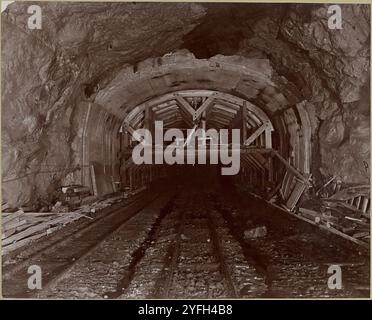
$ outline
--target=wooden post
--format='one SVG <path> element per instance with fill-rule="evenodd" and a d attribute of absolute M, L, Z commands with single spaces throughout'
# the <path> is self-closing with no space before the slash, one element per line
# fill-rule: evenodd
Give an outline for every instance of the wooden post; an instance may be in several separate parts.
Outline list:
<path fill-rule="evenodd" d="M 90 166 L 92 187 L 94 196 L 98 196 L 98 192 L 96 180 L 94 165 L 93 164 Z"/>
<path fill-rule="evenodd" d="M 272 132 L 271 128 L 267 127 L 265 130 L 265 146 L 266 148 L 270 148 L 271 150 L 272 146 Z"/>
<path fill-rule="evenodd" d="M 123 157 L 121 157 L 120 161 L 122 162 L 121 167 L 121 172 L 119 173 L 123 172 L 123 175 L 120 174 L 120 178 L 121 182 L 125 189 L 127 183 L 126 168 L 126 160 L 124 155 Z"/>
<path fill-rule="evenodd" d="M 363 200 L 362 206 L 362 210 L 365 214 L 366 213 L 368 205 L 369 199 L 370 198 L 364 197 Z"/>
<path fill-rule="evenodd" d="M 150 104 L 146 103 L 144 113 L 144 128 L 148 130 L 153 134 L 153 127 L 152 114 L 152 110 L 149 105 Z"/>
<path fill-rule="evenodd" d="M 133 190 L 133 175 L 131 167 L 129 170 L 129 187 L 131 193 Z"/>
<path fill-rule="evenodd" d="M 355 205 L 358 210 L 361 202 L 361 196 L 360 196 L 356 198 L 358 199 L 357 200 Z"/>
<path fill-rule="evenodd" d="M 268 178 L 270 183 L 274 182 L 273 170 L 273 166 L 272 155 L 270 154 L 267 155 L 268 159 Z"/>
<path fill-rule="evenodd" d="M 246 122 L 247 112 L 246 101 L 244 101 L 243 106 L 241 109 L 241 122 L 242 138 L 242 142 L 240 143 L 244 144 L 244 143 L 247 139 L 247 133 Z"/>
<path fill-rule="evenodd" d="M 123 150 L 126 151 L 124 150 L 128 149 L 129 145 L 130 145 L 129 140 L 128 132 L 124 129 L 123 136 Z"/>

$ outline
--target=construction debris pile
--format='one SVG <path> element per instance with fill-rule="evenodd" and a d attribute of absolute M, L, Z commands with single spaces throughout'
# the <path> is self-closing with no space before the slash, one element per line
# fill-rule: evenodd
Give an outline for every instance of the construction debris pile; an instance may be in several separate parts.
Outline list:
<path fill-rule="evenodd" d="M 31 212 L 29 208 L 21 208 L 15 211 L 5 203 L 2 204 L 2 255 L 6 254 L 16 249 L 24 246 L 40 238 L 50 234 L 73 222 L 82 218 L 93 220 L 98 211 L 108 207 L 140 192 L 140 189 L 130 193 L 126 192 L 104 199 L 97 199 L 89 204 L 84 204 L 74 210 L 69 210 L 69 206 L 66 205 L 66 202 L 58 201 L 54 205 L 49 212 Z M 71 188 L 63 187 L 62 192 L 72 196 Z"/>
<path fill-rule="evenodd" d="M 355 243 L 368 249 L 370 240 L 370 185 L 345 184 L 334 177 L 319 189 L 313 192 L 299 188 L 299 192 L 294 196 L 290 195 L 287 199 L 283 195 L 282 189 L 296 191 L 296 184 L 292 181 L 289 188 L 286 178 L 281 182 L 276 189 L 276 194 L 271 193 L 267 194 L 262 193 L 258 194 L 249 186 L 236 185 L 239 189 L 267 202 L 273 206 L 285 211 L 301 219 Z M 249 239 L 262 237 L 266 236 L 265 231 L 262 227 L 257 228 L 247 225 L 248 229 L 245 232 L 245 237 Z M 288 206 L 288 201 L 292 201 L 290 206 Z"/>
<path fill-rule="evenodd" d="M 325 192 L 321 195 L 320 200 L 316 204 L 309 201 L 303 203 L 298 213 L 301 217 L 307 220 L 331 231 L 345 238 L 361 245 L 365 247 L 369 245 L 370 237 L 370 185 L 359 185 L 357 186 L 350 186 L 342 189 L 338 188 L 330 193 Z"/>

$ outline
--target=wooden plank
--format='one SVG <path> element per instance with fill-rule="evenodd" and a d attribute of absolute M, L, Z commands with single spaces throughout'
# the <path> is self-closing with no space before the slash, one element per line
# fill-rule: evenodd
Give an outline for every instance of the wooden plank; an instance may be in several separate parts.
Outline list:
<path fill-rule="evenodd" d="M 3 218 L 8 216 L 14 213 L 12 212 L 1 212 L 1 217 Z"/>
<path fill-rule="evenodd" d="M 16 218 L 17 218 L 24 214 L 23 210 L 19 210 L 16 212 L 12 213 L 12 214 L 5 217 L 2 217 L 2 221 L 1 219 L 2 224 L 5 224 Z"/>
<path fill-rule="evenodd" d="M 301 149 L 300 156 L 302 157 L 301 162 L 302 166 L 301 171 L 306 174 L 310 174 L 311 158 L 311 144 L 312 128 L 310 120 L 308 113 L 305 108 L 307 102 L 303 101 L 296 105 L 301 121 L 301 131 L 302 133 L 300 149 Z"/>
<path fill-rule="evenodd" d="M 366 231 L 362 232 L 358 232 L 352 235 L 354 238 L 358 238 L 357 239 L 366 237 L 370 235 L 370 232 L 369 231 Z"/>
<path fill-rule="evenodd" d="M 313 222 L 319 223 L 321 221 L 321 217 L 322 217 L 321 213 L 317 212 L 316 211 L 304 208 L 299 208 L 299 214 L 309 219 L 315 221 Z"/>
<path fill-rule="evenodd" d="M 10 207 L 10 205 L 6 203 L 4 204 L 2 204 L 1 210 L 3 211 L 9 209 Z"/>
<path fill-rule="evenodd" d="M 2 230 L 3 232 L 11 229 L 16 228 L 20 226 L 24 225 L 28 223 L 28 221 L 24 219 L 20 220 L 16 219 L 18 220 L 13 220 L 6 224 L 2 226 Z"/>
<path fill-rule="evenodd" d="M 187 125 L 192 126 L 193 124 L 192 120 L 187 112 L 183 109 L 181 108 L 183 107 L 179 107 L 180 113 L 183 118 L 183 119 Z"/>
<path fill-rule="evenodd" d="M 29 216 L 34 217 L 50 217 L 50 216 L 63 214 L 64 213 L 50 212 L 25 212 L 24 215 L 25 217 Z"/>
<path fill-rule="evenodd" d="M 91 175 L 91 179 L 93 191 L 94 196 L 98 196 L 98 191 L 96 179 L 94 166 L 93 163 L 90 167 Z"/>
<path fill-rule="evenodd" d="M 362 196 L 369 197 L 370 195 L 370 187 L 361 186 L 359 187 L 349 187 L 341 190 L 330 197 L 331 199 L 349 201 L 356 197 Z"/>
<path fill-rule="evenodd" d="M 265 131 L 265 148 L 272 148 L 272 132 L 271 128 L 266 128 Z"/>
<path fill-rule="evenodd" d="M 139 142 L 142 142 L 143 140 L 142 136 L 138 135 L 134 128 L 129 124 L 128 123 L 124 123 L 124 129 L 131 135 L 133 139 Z"/>
<path fill-rule="evenodd" d="M 247 120 L 246 122 L 247 115 L 247 111 L 246 102 L 244 101 L 243 107 L 241 109 L 241 115 L 242 121 L 241 125 L 242 135 L 242 142 L 246 141 L 247 139 L 247 125 L 246 127 Z"/>
<path fill-rule="evenodd" d="M 334 205 L 346 208 L 356 213 L 366 216 L 368 216 L 369 215 L 364 212 L 355 208 L 354 206 L 347 203 L 341 200 L 336 200 L 329 198 L 325 199 L 322 199 L 327 203 L 328 201 L 329 205 L 334 204 Z"/>
<path fill-rule="evenodd" d="M 195 113 L 196 113 L 195 111 L 189 103 L 181 96 L 177 94 L 174 94 L 174 96 L 179 104 L 180 108 L 190 115 L 194 120 Z"/>
<path fill-rule="evenodd" d="M 317 224 L 317 223 L 311 220 L 294 213 L 287 210 L 275 204 L 269 202 L 269 201 L 265 200 L 266 203 L 273 207 L 277 208 L 282 212 L 289 214 L 299 219 L 309 223 L 313 225 L 315 225 L 324 230 L 329 231 L 343 238 L 353 242 L 367 249 L 369 248 L 369 244 L 365 242 L 352 237 L 330 226 L 325 226 L 321 224 Z M 251 194 L 254 195 L 254 196 L 264 200 L 264 199 L 258 196 L 259 195 Z"/>
<path fill-rule="evenodd" d="M 245 140 L 244 145 L 248 146 L 254 141 L 266 130 L 267 126 L 267 124 L 264 124 L 261 126 Z"/>
<path fill-rule="evenodd" d="M 266 168 L 268 171 L 270 167 L 269 166 L 267 159 L 260 153 L 253 153 L 252 156 L 260 162 L 262 166 Z"/>
<path fill-rule="evenodd" d="M 370 198 L 364 197 L 363 196 L 362 209 L 361 207 L 362 212 L 366 213 L 368 205 L 369 199 Z"/>
<path fill-rule="evenodd" d="M 219 104 L 215 104 L 213 107 L 213 110 L 217 109 L 218 110 L 225 111 L 225 112 L 230 114 L 235 115 L 238 113 L 235 109 L 231 109 L 225 106 Z"/>
<path fill-rule="evenodd" d="M 6 246 L 5 247 L 3 243 L 2 251 L 2 255 L 4 255 L 12 251 L 23 246 L 46 235 L 46 233 L 44 232 L 38 234 L 16 242 L 8 245 Z"/>
<path fill-rule="evenodd" d="M 301 181 L 296 180 L 295 186 L 290 195 L 286 203 L 286 206 L 292 211 L 298 202 L 301 196 L 304 192 L 305 191 L 307 186 Z"/>
<path fill-rule="evenodd" d="M 288 198 L 290 189 L 289 189 L 292 183 L 292 181 L 293 177 L 289 171 L 286 171 L 283 181 L 282 195 L 284 200 L 286 200 Z"/>
<path fill-rule="evenodd" d="M 23 231 L 13 235 L 10 237 L 2 241 L 2 245 L 4 246 L 13 242 L 16 241 L 20 240 L 36 233 L 45 229 L 49 228 L 49 226 L 57 224 L 62 223 L 73 221 L 81 217 L 78 217 L 80 216 L 74 218 L 69 215 L 50 220 L 46 222 L 32 226 Z"/>
<path fill-rule="evenodd" d="M 17 230 L 17 228 L 14 228 L 6 231 L 2 230 L 2 240 L 9 237 L 10 236 L 14 234 Z"/>
<path fill-rule="evenodd" d="M 275 155 L 286 167 L 292 173 L 306 183 L 309 184 L 308 179 L 304 177 L 301 173 L 287 162 L 276 150 L 270 149 L 269 149 L 273 155 Z"/>
<path fill-rule="evenodd" d="M 358 210 L 359 209 L 361 201 L 361 196 L 358 196 L 356 202 L 355 206 Z"/>
<path fill-rule="evenodd" d="M 212 105 L 214 101 L 214 96 L 212 93 L 212 95 L 208 97 L 206 101 L 197 109 L 193 117 L 193 119 L 194 121 L 199 119 L 203 113 L 203 112 L 207 112 L 208 110 Z"/>
<path fill-rule="evenodd" d="M 241 157 L 250 163 L 250 167 L 255 169 L 254 170 L 254 171 L 258 171 L 262 170 L 262 169 L 252 157 L 253 156 L 248 154 Z"/>
<path fill-rule="evenodd" d="M 149 105 L 148 102 L 145 106 L 144 123 L 144 127 L 152 133 L 151 119 L 152 115 L 152 110 Z"/>

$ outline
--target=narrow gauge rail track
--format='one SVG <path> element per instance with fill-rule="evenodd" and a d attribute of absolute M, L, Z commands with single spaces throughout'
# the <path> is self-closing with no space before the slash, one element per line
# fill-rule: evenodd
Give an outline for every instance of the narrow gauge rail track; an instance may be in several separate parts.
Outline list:
<path fill-rule="evenodd" d="M 233 298 L 246 296 L 246 288 L 250 289 L 250 296 L 260 296 L 266 289 L 263 278 L 252 263 L 245 258 L 239 242 L 235 240 L 221 212 L 214 209 L 212 204 L 215 201 L 208 190 L 196 190 L 187 194 L 183 193 L 179 194 L 172 209 L 157 227 L 156 235 L 147 250 L 145 255 L 137 263 L 130 282 L 123 288 L 121 296 L 115 296 L 122 299 L 143 298 Z"/>
<path fill-rule="evenodd" d="M 74 233 L 67 237 L 58 237 L 53 241 L 42 246 L 17 263 L 15 266 L 3 268 L 3 276 L 2 289 L 4 298 L 12 298 L 10 297 L 23 298 L 32 297 L 34 293 L 28 289 L 27 282 L 30 275 L 27 273 L 29 265 L 37 265 L 41 267 L 43 276 L 42 279 L 44 289 L 56 282 L 81 259 L 86 256 L 98 246 L 109 235 L 119 228 L 155 199 L 159 196 L 160 192 L 146 192 L 139 195 L 131 202 L 125 206 L 114 206 L 106 212 L 88 223 L 83 223 Z"/>
<path fill-rule="evenodd" d="M 194 267 L 198 270 L 209 270 L 216 274 L 219 283 L 223 284 L 222 294 L 227 297 L 234 298 L 238 296 L 229 268 L 226 263 L 224 253 L 221 246 L 221 240 L 216 229 L 216 225 L 209 211 L 206 211 L 206 215 L 201 217 L 204 223 L 201 227 L 206 230 L 204 234 L 208 236 L 207 241 L 206 251 L 194 256 L 195 260 L 199 260 L 203 254 L 210 259 L 204 266 L 202 263 L 198 266 L 196 261 L 192 261 Z M 177 234 L 173 243 L 169 246 L 162 272 L 156 282 L 153 294 L 148 298 L 172 298 L 181 292 L 175 292 L 173 288 L 181 285 L 176 278 L 178 273 L 182 273 L 182 263 L 180 264 L 182 249 L 187 250 L 189 246 L 193 247 L 196 243 L 188 243 L 188 238 L 184 236 L 185 229 L 185 224 L 188 225 L 187 219 L 190 219 L 183 210 L 179 215 L 179 219 L 177 227 Z M 183 280 L 189 281 L 191 277 Z M 209 284 L 207 289 L 209 292 Z"/>

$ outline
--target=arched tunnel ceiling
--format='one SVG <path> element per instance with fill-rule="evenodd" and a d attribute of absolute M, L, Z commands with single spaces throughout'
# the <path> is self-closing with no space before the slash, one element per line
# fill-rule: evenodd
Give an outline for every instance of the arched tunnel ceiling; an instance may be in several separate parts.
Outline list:
<path fill-rule="evenodd" d="M 126 116 L 123 123 L 130 126 L 135 129 L 145 127 L 145 118 L 146 108 L 149 108 L 153 114 L 152 121 L 163 121 L 164 127 L 173 128 L 189 128 L 193 126 L 193 117 L 189 115 L 194 113 L 197 118 L 204 118 L 204 121 L 208 122 L 207 128 L 224 128 L 233 127 L 233 123 L 239 115 L 242 108 L 245 108 L 244 117 L 245 126 L 250 130 L 254 130 L 263 125 L 267 125 L 270 130 L 274 130 L 272 124 L 269 118 L 263 110 L 249 102 L 229 94 L 208 90 L 187 90 L 170 93 L 157 97 L 139 105 L 132 109 Z M 191 107 L 191 113 L 185 111 L 185 104 Z M 198 115 L 196 111 L 201 109 L 206 111 L 202 113 Z M 237 126 L 241 127 L 240 122 Z"/>
<path fill-rule="evenodd" d="M 123 69 L 106 87 L 99 91 L 94 101 L 102 106 L 120 118 L 132 108 L 138 104 L 158 96 L 171 92 L 179 90 L 197 89 L 216 90 L 236 95 L 248 100 L 255 101 L 263 110 L 273 113 L 299 101 L 294 94 L 289 95 L 290 87 L 286 91 L 287 97 L 282 93 L 280 88 L 272 81 L 273 70 L 268 59 L 248 59 L 237 56 L 216 56 L 209 59 L 197 59 L 189 52 L 182 51 L 159 58 L 147 60 L 137 66 L 136 70 L 131 67 Z"/>

